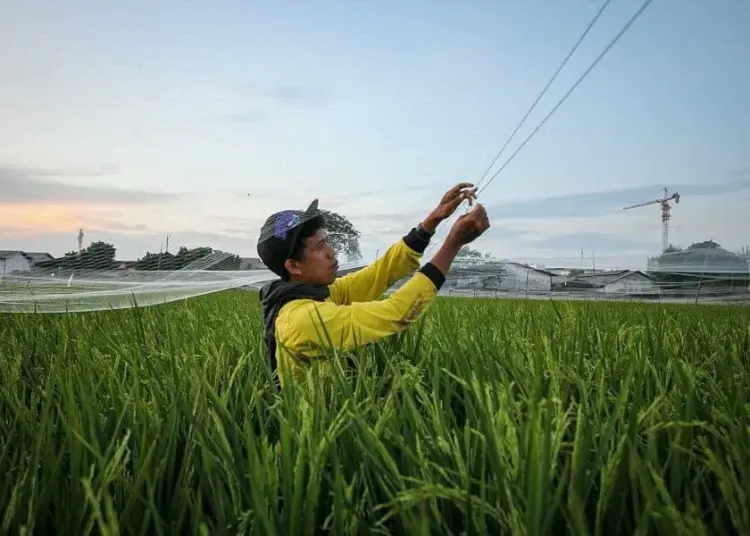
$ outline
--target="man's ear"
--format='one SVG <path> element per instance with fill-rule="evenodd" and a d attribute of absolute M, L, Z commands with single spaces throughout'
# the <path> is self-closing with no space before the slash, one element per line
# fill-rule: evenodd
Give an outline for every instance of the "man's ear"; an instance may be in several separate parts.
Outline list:
<path fill-rule="evenodd" d="M 299 276 L 302 272 L 296 260 L 292 259 L 287 259 L 284 264 L 286 271 L 291 275 Z"/>

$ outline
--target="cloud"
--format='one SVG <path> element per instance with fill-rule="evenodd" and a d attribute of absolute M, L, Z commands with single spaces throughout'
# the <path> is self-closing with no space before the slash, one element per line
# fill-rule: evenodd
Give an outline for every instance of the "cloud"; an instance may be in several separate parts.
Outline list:
<path fill-rule="evenodd" d="M 750 176 L 750 166 L 747 167 L 729 170 L 727 174 L 731 176 Z"/>
<path fill-rule="evenodd" d="M 87 169 L 39 169 L 5 166 L 0 166 L 0 239 L 4 243 L 13 238 L 55 234 L 59 234 L 69 237 L 77 233 L 79 228 L 84 228 L 85 232 L 100 230 L 127 235 L 154 232 L 148 225 L 168 220 L 171 216 L 168 207 L 173 208 L 172 213 L 178 213 L 182 206 L 174 201 L 186 197 L 182 194 L 135 190 L 129 190 L 106 186 L 73 184 L 56 180 L 63 177 L 103 176 L 102 180 L 113 180 L 108 176 L 119 171 L 118 166 L 105 165 Z M 192 220 L 197 219 L 193 213 Z"/>
<path fill-rule="evenodd" d="M 14 204 L 58 203 L 84 203 L 122 205 L 142 205 L 161 204 L 174 201 L 182 197 L 182 194 L 130 190 L 101 186 L 77 185 L 45 179 L 49 177 L 63 177 L 82 176 L 87 174 L 70 170 L 41 170 L 25 168 L 0 167 L 0 203 L 5 205 Z M 102 175 L 109 174 L 101 171 Z"/>
<path fill-rule="evenodd" d="M 64 169 L 48 169 L 40 168 L 36 169 L 12 167 L 0 167 L 0 169 L 11 169 L 21 173 L 32 174 L 36 176 L 73 177 L 88 177 L 107 176 L 119 174 L 121 170 L 120 165 L 115 163 L 103 163 L 95 166 L 81 167 L 68 167 Z"/>
<path fill-rule="evenodd" d="M 231 227 L 229 228 L 223 228 L 219 231 L 225 236 L 233 238 L 238 238 L 250 240 L 257 239 L 259 235 L 258 228 L 254 227 L 242 228 L 235 228 Z"/>
<path fill-rule="evenodd" d="M 630 188 L 582 194 L 571 194 L 552 197 L 512 200 L 500 203 L 483 202 L 491 219 L 501 219 L 505 220 L 524 219 L 538 220 L 543 219 L 576 218 L 589 218 L 617 214 L 622 212 L 622 208 L 627 205 L 658 198 L 663 186 L 656 185 L 646 187 Z M 750 190 L 750 180 L 739 180 L 717 184 L 687 185 L 668 186 L 669 192 L 678 191 L 681 195 L 681 203 L 688 202 L 694 197 L 710 195 L 743 193 Z M 424 210 L 416 211 L 411 210 L 404 212 L 364 212 L 358 219 L 376 224 L 387 222 L 411 220 L 425 216 Z"/>
<path fill-rule="evenodd" d="M 221 114 L 218 119 L 223 122 L 240 124 L 244 123 L 251 124 L 263 122 L 268 116 L 267 112 L 262 111 L 264 110 L 249 109 L 249 110 L 240 111 Z"/>
<path fill-rule="evenodd" d="M 401 222 L 410 221 L 418 218 L 423 217 L 427 214 L 427 210 L 422 210 L 418 211 L 400 212 L 398 213 L 392 212 L 380 213 L 365 213 L 358 216 L 358 219 L 377 224 L 380 223 L 392 223 L 396 221 Z"/>
<path fill-rule="evenodd" d="M 655 185 L 651 186 L 581 194 L 573 194 L 553 197 L 511 201 L 503 203 L 487 204 L 487 211 L 493 217 L 512 218 L 573 218 L 601 216 L 621 212 L 625 206 L 661 197 L 660 189 L 664 186 Z M 682 185 L 667 186 L 669 193 L 676 191 L 680 193 L 682 202 L 689 201 L 691 197 L 722 194 L 733 194 L 750 190 L 750 180 L 739 180 L 720 184 Z"/>
<path fill-rule="evenodd" d="M 661 250 L 662 227 L 657 206 L 653 211 L 649 210 L 620 211 L 606 215 L 547 218 L 492 219 L 493 228 L 479 240 L 485 248 L 498 255 L 510 258 L 564 258 L 576 263 L 582 247 L 588 257 L 595 252 L 597 265 L 607 257 L 622 259 L 624 255 L 642 262 L 646 255 L 655 255 Z M 750 225 L 748 199 L 738 195 L 717 194 L 691 197 L 676 210 L 670 223 L 669 242 L 678 246 L 685 247 L 696 241 L 713 238 L 732 251 L 747 245 L 746 229 Z M 502 224 L 526 231 L 518 239 L 502 240 L 493 236 L 494 229 Z"/>
<path fill-rule="evenodd" d="M 588 194 L 570 195 L 544 199 L 508 201 L 502 205 L 491 205 L 489 211 L 493 227 L 477 243 L 487 251 L 506 256 L 564 256 L 576 259 L 582 247 L 586 251 L 595 251 L 597 255 L 624 254 L 641 257 L 646 253 L 658 252 L 661 246 L 661 226 L 658 206 L 647 207 L 643 210 L 621 211 L 622 205 L 658 196 L 659 188 L 654 186 Z M 744 245 L 742 234 L 748 225 L 750 181 L 737 181 L 714 185 L 677 185 L 683 197 L 673 212 L 674 217 L 670 226 L 670 242 L 686 245 L 708 234 L 719 238 L 728 245 Z M 423 209 L 414 210 L 415 203 L 397 196 L 386 203 L 359 199 L 352 200 L 340 212 L 349 218 L 362 233 L 361 242 L 376 250 L 396 240 L 427 215 L 432 205 L 426 203 Z M 241 218 L 223 217 L 219 228 L 228 234 L 254 240 L 266 214 Z M 433 242 L 442 242 L 449 230 L 452 220 L 441 225 Z M 599 210 L 609 198 L 611 210 Z"/>
<path fill-rule="evenodd" d="M 110 232 L 116 232 L 126 234 L 153 234 L 157 233 L 157 230 L 150 228 L 144 224 L 125 224 L 117 222 L 114 222 L 103 219 L 94 223 L 95 227 L 93 231 L 104 230 Z"/>
<path fill-rule="evenodd" d="M 85 219 L 77 208 L 63 205 L 45 204 L 12 204 L 0 205 L 0 227 L 2 231 L 0 237 L 4 237 L 10 234 L 11 230 L 15 233 L 29 233 L 60 232 L 76 230 L 83 225 L 88 225 L 91 221 L 91 215 L 85 214 Z"/>
<path fill-rule="evenodd" d="M 85 247 L 94 241 L 102 241 L 113 244 L 116 248 L 116 259 L 121 260 L 136 260 L 144 256 L 147 252 L 156 253 L 165 247 L 167 235 L 151 229 L 136 233 L 124 233 L 101 228 L 86 229 L 83 246 Z M 55 232 L 41 233 L 29 233 L 19 228 L 18 232 L 4 233 L 2 244 L 3 249 L 48 252 L 57 257 L 77 248 L 77 238 L 75 233 Z M 204 246 L 245 256 L 256 257 L 255 241 L 234 237 L 221 233 L 203 232 L 186 230 L 169 234 L 169 251 L 176 252 L 182 245 L 191 248 Z"/>
<path fill-rule="evenodd" d="M 403 186 L 397 189 L 392 188 L 370 188 L 344 193 L 322 194 L 319 186 L 307 184 L 296 185 L 292 190 L 271 190 L 260 187 L 251 187 L 244 191 L 232 190 L 227 192 L 232 200 L 236 202 L 240 200 L 261 204 L 266 208 L 269 214 L 273 211 L 291 208 L 296 209 L 303 209 L 314 199 L 318 199 L 320 209 L 338 212 L 348 217 L 355 214 L 372 213 L 378 218 L 377 206 L 384 206 L 391 210 L 396 206 L 403 206 L 408 214 L 414 213 L 413 206 L 423 206 L 420 214 L 424 217 L 424 211 L 429 210 L 437 201 L 442 193 L 436 192 L 434 185 Z M 381 218 L 390 219 L 393 213 L 382 213 Z M 268 215 L 264 211 L 264 218 Z"/>
<path fill-rule="evenodd" d="M 382 232 L 395 228 L 400 232 L 413 226 L 426 216 L 433 206 L 428 204 L 421 210 L 398 210 L 399 206 L 409 206 L 404 200 L 403 192 L 424 190 L 424 186 L 405 189 L 399 193 L 398 199 L 393 199 L 394 193 L 388 190 L 372 190 L 355 194 L 346 194 L 335 196 L 315 196 L 313 192 L 306 194 L 299 189 L 284 195 L 285 199 L 280 199 L 279 193 L 255 189 L 250 193 L 233 192 L 233 196 L 238 199 L 244 197 L 257 202 L 263 202 L 265 210 L 261 211 L 255 206 L 250 216 L 235 216 L 211 212 L 207 213 L 210 218 L 221 225 L 226 232 L 233 234 L 255 234 L 270 214 L 274 211 L 289 208 L 303 210 L 313 198 L 318 198 L 321 210 L 328 210 L 337 212 L 348 218 L 360 231 L 369 233 L 373 231 Z M 394 211 L 384 212 L 368 212 L 374 204 L 386 204 Z M 388 194 L 384 201 L 379 194 Z"/>
<path fill-rule="evenodd" d="M 608 233 L 588 232 L 576 232 L 574 233 L 567 233 L 526 241 L 526 244 L 535 248 L 574 251 L 582 249 L 586 252 L 592 251 L 606 253 L 628 251 L 653 251 L 661 245 L 658 237 L 654 240 L 640 240 L 627 238 Z"/>
<path fill-rule="evenodd" d="M 241 84 L 238 90 L 238 94 L 244 101 L 237 110 L 218 115 L 218 120 L 222 122 L 241 124 L 255 124 L 263 122 L 272 118 L 274 112 L 290 110 L 309 110 L 319 108 L 334 98 L 332 92 L 326 89 L 297 84 L 288 84 L 265 86 L 255 83 Z"/>
<path fill-rule="evenodd" d="M 249 98 L 253 100 L 265 101 L 270 104 L 282 107 L 317 107 L 332 99 L 333 95 L 331 91 L 327 89 L 299 84 L 283 84 L 266 87 L 256 83 L 248 83 L 241 85 L 239 92 L 241 96 Z"/>
<path fill-rule="evenodd" d="M 226 229 L 232 229 L 226 232 L 235 233 L 246 232 L 249 230 L 260 228 L 265 221 L 266 215 L 254 217 L 234 216 L 221 215 L 217 214 L 211 214 L 212 219 L 221 224 L 225 224 L 227 225 Z"/>
<path fill-rule="evenodd" d="M 134 217 L 127 217 L 117 210 L 113 210 L 109 207 L 99 207 L 88 205 L 35 203 L 37 204 L 14 204 L 0 205 L 0 240 L 4 240 L 8 237 L 19 236 L 41 235 L 51 233 L 62 233 L 68 235 L 78 232 L 78 228 L 84 228 L 87 232 L 92 229 L 98 229 L 127 234 L 135 234 L 154 231 Z"/>
<path fill-rule="evenodd" d="M 144 203 L 160 200 L 161 193 L 139 192 L 122 203 L 115 190 L 51 182 L 58 175 L 97 174 L 116 169 L 103 167 L 86 170 L 43 171 L 0 167 L 0 196 L 9 200 L 4 204 L 0 199 L 0 237 L 3 249 L 48 250 L 57 256 L 75 248 L 78 228 L 83 226 L 86 240 L 108 240 L 118 248 L 118 258 L 138 258 L 148 251 L 156 252 L 170 234 L 170 249 L 205 245 L 246 256 L 256 256 L 255 245 L 260 227 L 269 213 L 288 206 L 302 208 L 314 197 L 298 189 L 282 193 L 262 190 L 226 192 L 187 197 L 186 202 L 166 204 L 157 209 Z M 581 248 L 596 255 L 597 266 L 613 255 L 631 255 L 640 260 L 658 251 L 662 242 L 658 206 L 623 212 L 621 206 L 659 196 L 659 186 L 537 199 L 516 199 L 489 206 L 493 228 L 473 245 L 479 249 L 508 259 L 565 257 L 577 265 Z M 750 180 L 737 180 L 714 185 L 676 185 L 683 197 L 670 225 L 670 242 L 681 246 L 712 237 L 730 249 L 747 245 Z M 360 241 L 366 259 L 396 241 L 430 212 L 442 192 L 433 193 L 418 202 L 415 194 L 389 191 L 382 197 L 374 184 L 361 188 L 369 191 L 321 199 L 321 207 L 333 209 L 349 218 L 362 234 Z M 451 221 L 441 224 L 432 246 L 440 246 L 450 228 Z M 302 188 L 314 190 L 313 184 Z"/>

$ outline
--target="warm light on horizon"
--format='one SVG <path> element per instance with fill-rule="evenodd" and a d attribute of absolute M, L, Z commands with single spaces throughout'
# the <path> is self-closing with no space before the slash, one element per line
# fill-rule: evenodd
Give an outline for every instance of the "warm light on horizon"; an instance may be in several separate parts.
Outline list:
<path fill-rule="evenodd" d="M 32 234 L 36 232 L 43 234 L 64 232 L 76 230 L 89 223 L 85 215 L 86 209 L 91 207 L 86 207 L 67 204 L 51 203 L 31 203 L 27 204 L 0 204 L 0 227 L 11 232 L 4 231 L 3 234 Z M 97 206 L 97 210 L 104 208 Z"/>

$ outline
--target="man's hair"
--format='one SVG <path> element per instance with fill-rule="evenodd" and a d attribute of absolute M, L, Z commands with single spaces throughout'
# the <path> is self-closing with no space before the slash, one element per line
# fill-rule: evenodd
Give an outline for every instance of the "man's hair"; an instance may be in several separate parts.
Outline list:
<path fill-rule="evenodd" d="M 303 223 L 300 228 L 299 233 L 290 252 L 289 258 L 300 262 L 304 260 L 304 252 L 306 245 L 306 240 L 311 237 L 320 229 L 325 229 L 325 219 L 321 214 L 312 219 Z M 281 278 L 285 281 L 289 281 L 290 275 L 287 270 L 284 267 Z"/>

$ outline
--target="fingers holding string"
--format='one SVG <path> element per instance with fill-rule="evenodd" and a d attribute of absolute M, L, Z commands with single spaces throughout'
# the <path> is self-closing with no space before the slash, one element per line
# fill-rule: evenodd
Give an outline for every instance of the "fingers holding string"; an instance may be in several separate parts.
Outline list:
<path fill-rule="evenodd" d="M 464 200 L 468 201 L 466 209 L 467 213 L 472 207 L 477 199 L 477 186 L 472 186 L 472 187 L 461 192 L 460 197 L 460 202 L 463 202 Z"/>
<path fill-rule="evenodd" d="M 465 189 L 474 187 L 474 184 L 469 182 L 462 182 L 457 184 L 448 192 L 454 195 L 461 191 Z"/>

